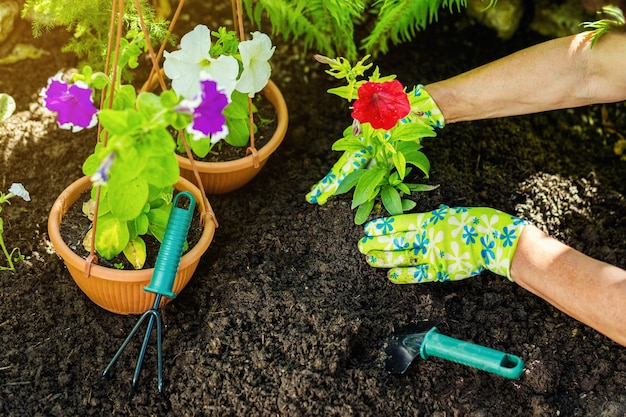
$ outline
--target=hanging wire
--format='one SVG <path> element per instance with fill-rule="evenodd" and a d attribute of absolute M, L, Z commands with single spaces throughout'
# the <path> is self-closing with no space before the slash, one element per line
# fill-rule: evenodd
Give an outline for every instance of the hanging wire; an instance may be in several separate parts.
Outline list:
<path fill-rule="evenodd" d="M 173 31 L 176 22 L 184 5 L 185 0 L 180 0 L 167 32 L 166 36 L 161 45 L 158 54 L 155 54 L 143 16 L 139 0 L 135 0 L 135 6 L 137 9 L 140 22 L 148 47 L 152 63 L 152 67 L 150 75 L 142 87 L 142 92 L 154 88 L 155 76 L 162 90 L 166 92 L 167 88 L 164 80 L 163 71 L 159 64 L 169 37 Z M 185 148 L 186 154 L 190 162 L 198 187 L 201 191 L 202 199 L 204 203 L 205 211 L 201 213 L 200 224 L 202 227 L 205 223 L 205 218 L 209 216 L 214 223 L 215 227 L 219 227 L 217 219 L 213 211 L 208 208 L 210 207 L 202 181 L 198 171 L 184 131 L 181 128 L 178 133 Z"/>
<path fill-rule="evenodd" d="M 252 155 L 254 168 L 259 168 L 260 164 L 259 163 L 257 150 L 255 146 L 254 123 L 252 98 L 248 96 L 248 109 L 250 133 L 250 145 L 246 151 L 246 155 Z M 243 14 L 240 0 L 232 0 L 231 3 L 233 11 L 233 18 L 236 23 L 236 29 L 240 41 L 245 41 L 245 31 L 243 21 Z"/>
<path fill-rule="evenodd" d="M 111 74 L 111 84 L 109 88 L 105 86 L 102 91 L 101 102 L 100 109 L 105 104 L 107 93 L 108 97 L 107 108 L 112 108 L 113 104 L 113 98 L 118 76 L 118 72 L 120 41 L 122 34 L 125 5 L 125 0 L 119 0 L 117 1 L 112 1 L 112 9 L 105 67 L 106 72 Z M 97 264 L 98 260 L 95 251 L 98 212 L 101 192 L 101 186 L 97 185 L 96 191 L 91 233 L 90 252 L 86 259 L 84 276 L 89 278 L 92 265 Z M 97 141 L 102 142 L 102 146 L 106 147 L 108 132 L 103 130 L 100 122 L 98 122 Z M 111 65 L 111 50 L 114 50 L 113 62 Z M 117 17 L 117 27 L 115 32 L 115 36 L 113 36 L 116 20 Z"/>

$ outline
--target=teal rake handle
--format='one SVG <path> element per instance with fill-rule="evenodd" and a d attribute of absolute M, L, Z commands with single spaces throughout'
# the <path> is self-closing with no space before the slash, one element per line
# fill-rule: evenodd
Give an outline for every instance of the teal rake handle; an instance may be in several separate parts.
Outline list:
<path fill-rule="evenodd" d="M 519 357 L 486 347 L 457 339 L 449 337 L 439 333 L 436 326 L 424 334 L 416 335 L 411 335 L 405 338 L 403 342 L 408 348 L 419 350 L 421 358 L 426 359 L 431 356 L 448 360 L 457 363 L 473 367 L 477 369 L 489 372 L 510 379 L 516 379 L 520 377 L 524 368 L 524 363 Z"/>
<path fill-rule="evenodd" d="M 178 193 L 174 199 L 173 204 L 164 235 L 158 254 L 151 281 L 149 285 L 143 288 L 146 291 L 156 293 L 172 298 L 176 297 L 172 290 L 183 249 L 195 208 L 195 200 L 192 194 L 186 191 Z M 181 197 L 187 197 L 189 202 L 186 208 L 178 207 L 178 202 Z"/>

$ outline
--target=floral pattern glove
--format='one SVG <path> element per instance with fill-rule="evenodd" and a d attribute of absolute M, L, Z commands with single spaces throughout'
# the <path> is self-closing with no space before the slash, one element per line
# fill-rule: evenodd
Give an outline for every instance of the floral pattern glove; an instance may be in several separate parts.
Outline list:
<path fill-rule="evenodd" d="M 425 119 L 430 126 L 434 128 L 443 128 L 445 125 L 445 121 L 442 112 L 427 91 L 423 89 L 423 85 L 419 83 L 409 95 L 409 99 L 411 107 L 410 117 L 415 114 Z"/>
<path fill-rule="evenodd" d="M 437 210 L 425 213 L 407 214 L 373 220 L 365 225 L 365 236 L 358 243 L 359 251 L 366 255 L 368 264 L 374 267 L 389 268 L 388 276 L 391 281 L 399 284 L 459 280 L 477 275 L 486 269 L 499 275 L 505 276 L 512 281 L 510 274 L 510 264 L 516 249 L 518 240 L 526 221 L 492 208 L 476 208 L 440 206 Z"/>
<path fill-rule="evenodd" d="M 365 149 L 360 151 L 353 152 L 345 151 L 342 155 L 323 179 L 313 186 L 310 191 L 306 196 L 306 199 L 309 203 L 322 205 L 326 203 L 329 197 L 334 195 L 341 183 L 347 175 L 359 169 L 369 162 L 371 157 Z"/>

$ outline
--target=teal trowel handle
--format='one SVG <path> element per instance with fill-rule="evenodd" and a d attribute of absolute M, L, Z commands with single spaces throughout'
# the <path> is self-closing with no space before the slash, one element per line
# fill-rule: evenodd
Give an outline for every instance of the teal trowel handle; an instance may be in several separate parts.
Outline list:
<path fill-rule="evenodd" d="M 166 296 L 172 298 L 177 297 L 172 291 L 184 245 L 186 239 L 193 215 L 195 206 L 195 199 L 191 193 L 185 191 L 177 194 L 173 202 L 163 239 L 158 254 L 152 277 L 149 286 L 144 287 L 144 290 Z M 179 199 L 185 196 L 189 202 L 186 208 L 182 207 L 178 207 Z"/>
<path fill-rule="evenodd" d="M 468 342 L 449 337 L 439 333 L 435 326 L 423 336 L 420 349 L 420 355 L 424 360 L 431 356 L 441 358 L 489 372 L 511 379 L 516 379 L 520 377 L 524 368 L 524 363 L 519 357 L 486 347 Z"/>

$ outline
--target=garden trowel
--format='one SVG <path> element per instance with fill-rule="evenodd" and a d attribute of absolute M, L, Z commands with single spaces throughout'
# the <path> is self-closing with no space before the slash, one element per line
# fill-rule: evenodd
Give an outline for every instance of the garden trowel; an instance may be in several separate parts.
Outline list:
<path fill-rule="evenodd" d="M 524 363 L 519 357 L 482 346 L 443 335 L 430 322 L 420 322 L 400 329 L 387 337 L 383 342 L 384 357 L 382 363 L 383 368 L 391 374 L 404 374 L 416 357 L 420 356 L 423 360 L 431 356 L 448 360 L 511 379 L 516 379 L 520 377 L 524 368 Z"/>

